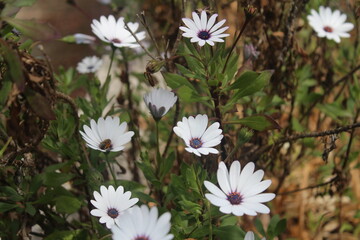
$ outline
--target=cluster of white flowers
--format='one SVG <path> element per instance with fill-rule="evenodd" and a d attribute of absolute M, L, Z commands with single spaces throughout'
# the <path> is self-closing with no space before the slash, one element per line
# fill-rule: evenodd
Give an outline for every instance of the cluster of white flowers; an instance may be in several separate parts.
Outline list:
<path fill-rule="evenodd" d="M 147 239 L 156 240 L 173 239 L 173 235 L 169 234 L 171 214 L 167 212 L 159 217 L 157 206 L 150 209 L 146 205 L 136 206 L 138 198 L 131 198 L 131 192 L 125 192 L 122 186 L 117 188 L 101 186 L 100 192 L 94 191 L 94 199 L 90 202 L 97 208 L 90 211 L 92 215 L 100 218 L 100 223 L 105 223 L 107 228 L 112 229 L 113 239 L 132 240 Z M 204 185 L 209 192 L 205 194 L 206 199 L 219 208 L 221 212 L 238 216 L 247 215 L 253 216 L 259 213 L 268 214 L 271 210 L 263 204 L 274 199 L 276 194 L 270 193 L 263 193 L 271 184 L 271 180 L 262 180 L 264 176 L 264 170 L 255 170 L 255 164 L 251 162 L 247 163 L 242 169 L 239 161 L 233 161 L 228 171 L 224 162 L 220 162 L 217 171 L 217 180 L 219 187 L 209 181 L 204 181 Z M 197 116 L 183 117 L 173 129 L 174 133 L 182 139 L 186 145 L 185 150 L 198 156 L 211 154 L 219 154 L 219 150 L 214 147 L 220 144 L 224 136 L 218 122 L 214 122 L 208 127 L 209 119 L 207 115 L 198 114 Z M 119 117 L 109 117 L 90 120 L 90 127 L 85 125 L 80 133 L 90 148 L 104 152 L 117 152 L 123 150 L 134 134 L 134 131 L 127 131 L 127 122 L 120 123 Z M 136 33 L 140 24 L 131 22 L 127 24 L 132 33 L 127 30 L 125 26 L 124 17 L 117 20 L 111 15 L 107 18 L 101 15 L 100 20 L 93 20 L 91 27 L 94 34 L 103 41 L 119 48 L 124 47 L 135 48 L 139 46 L 138 41 L 145 39 L 145 32 Z M 208 19 L 207 13 L 203 11 L 199 15 L 193 11 L 192 18 L 182 18 L 185 25 L 180 27 L 183 32 L 182 37 L 190 38 L 190 42 L 197 42 L 199 46 L 209 45 L 214 46 L 215 42 L 223 42 L 223 38 L 230 35 L 224 33 L 229 27 L 220 27 L 225 23 L 225 19 L 215 24 L 218 15 L 214 14 Z M 318 12 L 311 10 L 311 15 L 307 16 L 309 23 L 317 33 L 319 37 L 325 37 L 340 43 L 340 37 L 350 37 L 349 31 L 355 26 L 350 23 L 345 23 L 346 15 L 341 13 L 337 10 L 332 12 L 330 8 L 321 6 Z M 144 96 L 144 101 L 154 119 L 158 121 L 171 109 L 178 99 L 174 93 L 165 89 L 158 88 L 153 90 Z M 76 69 L 81 73 L 94 73 L 101 64 L 101 60 L 94 56 L 83 59 Z M 76 35 L 77 43 L 93 43 L 94 39 L 90 35 Z M 248 232 L 244 240 L 251 240 L 255 239 L 253 232 Z"/>

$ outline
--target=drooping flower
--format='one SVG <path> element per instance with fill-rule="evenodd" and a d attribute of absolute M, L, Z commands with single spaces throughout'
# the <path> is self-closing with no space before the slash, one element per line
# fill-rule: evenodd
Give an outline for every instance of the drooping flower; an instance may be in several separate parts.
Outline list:
<path fill-rule="evenodd" d="M 104 152 L 110 152 L 108 151 L 116 152 L 120 151 L 124 149 L 124 145 L 130 141 L 132 136 L 134 135 L 134 131 L 126 131 L 127 127 L 127 122 L 120 123 L 119 117 L 111 117 L 109 116 L 104 119 L 101 117 L 99 118 L 97 124 L 93 118 L 90 122 L 91 128 L 85 125 L 83 128 L 84 132 L 80 131 L 80 133 L 86 142 L 88 147 L 97 150 Z"/>
<path fill-rule="evenodd" d="M 332 11 L 329 7 L 320 6 L 319 13 L 312 9 L 311 14 L 307 16 L 310 25 L 317 33 L 318 37 L 325 37 L 330 40 L 333 40 L 339 44 L 341 40 L 340 37 L 347 38 L 351 37 L 349 33 L 354 27 L 354 24 L 345 22 L 347 17 L 346 14 L 341 14 L 339 10 Z"/>
<path fill-rule="evenodd" d="M 105 16 L 101 16 L 99 21 L 95 19 L 92 22 L 91 27 L 94 34 L 100 38 L 104 42 L 110 43 L 116 47 L 124 47 L 135 48 L 140 46 L 137 44 L 136 40 L 126 28 L 125 29 L 124 18 L 120 17 L 117 21 L 113 15 L 109 15 L 107 19 Z M 130 22 L 127 24 L 131 31 L 135 34 L 139 41 L 143 40 L 145 37 L 145 33 L 144 31 L 137 33 L 135 32 L 138 30 L 139 24 Z"/>
<path fill-rule="evenodd" d="M 182 121 L 179 121 L 173 129 L 176 135 L 183 139 L 187 147 L 184 149 L 189 152 L 198 155 L 196 156 L 207 155 L 210 153 L 218 154 L 220 152 L 213 147 L 218 145 L 223 137 L 221 128 L 219 130 L 220 124 L 217 122 L 213 123 L 210 127 L 207 128 L 208 122 L 208 116 L 199 114 L 195 118 L 191 116 L 189 118 L 183 117 Z"/>
<path fill-rule="evenodd" d="M 153 89 L 152 91 L 145 95 L 144 96 L 144 101 L 146 104 L 155 120 L 160 120 L 169 110 L 176 102 L 177 101 L 177 97 L 173 92 L 160 88 L 156 88 L 158 89 Z"/>
<path fill-rule="evenodd" d="M 244 240 L 255 240 L 255 236 L 253 232 L 252 231 L 248 231 L 245 236 Z M 262 238 L 261 240 L 266 240 L 266 238 Z"/>
<path fill-rule="evenodd" d="M 264 170 L 258 170 L 254 172 L 255 164 L 250 162 L 244 167 L 242 171 L 239 161 L 234 161 L 231 165 L 229 172 L 224 162 L 220 162 L 217 172 L 217 178 L 220 188 L 208 181 L 204 181 L 204 186 L 211 192 L 204 195 L 213 205 L 220 207 L 220 211 L 226 214 L 233 214 L 237 216 L 248 215 L 254 216 L 258 213 L 263 213 L 268 214 L 271 210 L 262 203 L 267 202 L 275 198 L 275 194 L 271 193 L 261 193 L 270 186 L 272 180 L 267 180 L 261 181 L 264 175 Z"/>
<path fill-rule="evenodd" d="M 95 56 L 90 56 L 92 57 L 87 57 L 83 58 L 77 65 L 77 68 L 76 68 L 78 72 L 84 74 L 89 73 L 93 73 L 97 71 L 100 67 L 102 64 L 102 60 L 99 58 Z"/>
<path fill-rule="evenodd" d="M 78 44 L 91 44 L 95 42 L 96 38 L 92 36 L 85 34 L 79 33 L 77 33 L 72 36 L 75 38 L 75 42 Z"/>
<path fill-rule="evenodd" d="M 91 200 L 92 205 L 96 207 L 96 209 L 91 210 L 90 214 L 97 217 L 100 217 L 99 222 L 102 223 L 106 223 L 106 227 L 110 229 L 116 222 L 118 220 L 125 214 L 124 211 L 128 209 L 137 203 L 139 199 L 135 198 L 130 199 L 131 195 L 131 191 L 124 192 L 124 187 L 120 186 L 115 190 L 113 186 L 109 186 L 107 189 L 104 185 L 100 187 L 100 193 L 94 190 L 94 196 L 95 200 Z"/>
<path fill-rule="evenodd" d="M 173 234 L 168 234 L 171 226 L 170 220 L 171 216 L 169 212 L 164 213 L 158 219 L 158 211 L 157 207 L 152 207 L 149 211 L 149 208 L 145 205 L 140 206 L 135 206 L 125 212 L 120 218 L 116 220 L 116 224 L 111 229 L 113 234 L 112 239 L 115 240 L 170 240 L 174 238 Z"/>
<path fill-rule="evenodd" d="M 215 24 L 215 21 L 218 15 L 214 13 L 208 20 L 206 12 L 202 10 L 200 18 L 194 11 L 192 14 L 193 20 L 189 18 L 183 18 L 182 20 L 187 27 L 181 26 L 180 29 L 185 32 L 181 35 L 190 39 L 191 42 L 198 42 L 199 46 L 203 46 L 207 43 L 212 46 L 214 46 L 214 42 L 224 42 L 223 38 L 229 36 L 229 34 L 224 34 L 228 27 L 219 28 L 227 21 L 224 19 Z"/>

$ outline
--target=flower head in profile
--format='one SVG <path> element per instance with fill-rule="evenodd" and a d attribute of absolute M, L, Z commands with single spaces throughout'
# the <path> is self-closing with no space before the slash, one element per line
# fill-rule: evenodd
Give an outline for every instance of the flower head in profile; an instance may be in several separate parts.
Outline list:
<path fill-rule="evenodd" d="M 146 104 L 155 120 L 160 120 L 169 110 L 176 102 L 177 101 L 177 97 L 173 92 L 160 88 L 156 88 L 158 89 L 153 89 L 152 91 L 145 95 L 144 96 L 144 101 Z"/>
<path fill-rule="evenodd" d="M 218 15 L 214 14 L 207 20 L 207 15 L 205 11 L 201 11 L 201 18 L 194 11 L 192 14 L 193 19 L 183 18 L 182 20 L 186 26 L 181 26 L 180 29 L 185 32 L 181 35 L 190 39 L 191 42 L 198 42 L 199 46 L 204 46 L 206 43 L 214 47 L 214 42 L 224 42 L 223 38 L 229 36 L 229 34 L 224 34 L 228 27 L 219 28 L 227 21 L 224 19 L 219 22 L 215 24 L 215 21 Z"/>
<path fill-rule="evenodd" d="M 94 196 L 95 200 L 91 200 L 91 204 L 97 208 L 92 210 L 91 209 L 90 214 L 97 217 L 100 217 L 99 222 L 102 223 L 106 223 L 106 227 L 110 229 L 115 223 L 118 220 L 125 214 L 124 211 L 128 209 L 137 203 L 139 199 L 135 198 L 130 199 L 131 195 L 131 191 L 124 192 L 124 187 L 120 186 L 115 190 L 113 186 L 109 186 L 107 189 L 104 185 L 100 187 L 100 193 L 94 190 Z"/>
<path fill-rule="evenodd" d="M 208 181 L 204 181 L 204 186 L 211 192 L 204 195 L 213 205 L 220 207 L 220 211 L 226 214 L 233 214 L 237 216 L 248 215 L 254 216 L 258 213 L 263 213 L 268 214 L 271 210 L 262 203 L 267 202 L 275 198 L 275 194 L 271 193 L 261 193 L 270 186 L 272 180 L 266 180 L 262 181 L 264 174 L 264 170 L 258 170 L 254 172 L 255 164 L 250 162 L 244 167 L 242 171 L 239 161 L 234 161 L 231 165 L 229 172 L 224 162 L 220 162 L 217 172 L 217 178 L 220 188 Z"/>
<path fill-rule="evenodd" d="M 74 39 L 77 44 L 93 44 L 95 42 L 96 38 L 92 36 L 85 34 L 79 33 L 77 33 L 73 35 Z"/>
<path fill-rule="evenodd" d="M 112 235 L 113 240 L 170 240 L 174 237 L 171 233 L 170 235 L 169 232 L 171 225 L 170 220 L 171 216 L 169 212 L 167 212 L 158 217 L 158 211 L 157 207 L 152 207 L 149 211 L 149 208 L 145 205 L 140 206 L 135 206 L 125 212 L 120 218 L 116 220 L 116 224 L 111 229 L 113 236 Z"/>
<path fill-rule="evenodd" d="M 335 42 L 340 43 L 340 37 L 347 38 L 351 37 L 348 31 L 351 31 L 354 27 L 354 24 L 345 22 L 347 17 L 345 14 L 341 14 L 339 10 L 332 11 L 329 7 L 320 6 L 318 13 L 313 9 L 311 10 L 311 14 L 307 16 L 310 25 L 317 33 L 318 37 L 325 37 L 330 40 L 334 40 Z"/>
<path fill-rule="evenodd" d="M 248 231 L 245 236 L 244 240 L 255 240 L 255 236 L 253 232 L 252 231 Z M 266 238 L 262 238 L 261 240 L 266 240 Z"/>
<path fill-rule="evenodd" d="M 120 17 L 117 21 L 113 15 L 109 15 L 107 19 L 105 16 L 101 16 L 99 21 L 95 19 L 92 22 L 91 26 L 93 33 L 97 36 L 103 41 L 111 44 L 116 47 L 124 47 L 135 48 L 140 46 L 137 44 L 136 40 L 132 35 L 125 27 L 124 18 Z M 129 29 L 135 34 L 139 41 L 143 40 L 145 37 L 145 33 L 144 31 L 137 33 L 135 32 L 138 30 L 139 24 L 130 22 L 126 25 L 128 25 Z"/>
<path fill-rule="evenodd" d="M 97 71 L 101 66 L 102 64 L 102 60 L 99 58 L 95 56 L 90 56 L 92 57 L 86 57 L 81 60 L 82 61 L 77 64 L 77 68 L 76 68 L 78 72 L 84 74 L 89 73 L 93 73 Z"/>
<path fill-rule="evenodd" d="M 111 117 L 109 116 L 105 118 L 100 117 L 96 123 L 93 119 L 89 122 L 91 127 L 84 125 L 83 129 L 84 131 L 80 131 L 80 133 L 86 142 L 88 147 L 97 150 L 104 152 L 110 152 L 108 151 L 117 152 L 123 150 L 126 143 L 130 142 L 131 138 L 135 133 L 132 131 L 126 131 L 127 127 L 127 122 L 120 123 L 119 117 Z"/>
<path fill-rule="evenodd" d="M 220 152 L 213 147 L 220 144 L 221 140 L 223 137 L 221 129 L 219 129 L 220 125 L 218 122 L 213 123 L 210 127 L 207 128 L 208 124 L 208 116 L 199 114 L 195 118 L 191 116 L 189 118 L 183 117 L 182 121 L 179 121 L 173 129 L 176 135 L 183 139 L 187 147 L 186 146 L 185 150 L 198 156 L 204 155 L 208 155 L 210 153 L 217 154 Z"/>

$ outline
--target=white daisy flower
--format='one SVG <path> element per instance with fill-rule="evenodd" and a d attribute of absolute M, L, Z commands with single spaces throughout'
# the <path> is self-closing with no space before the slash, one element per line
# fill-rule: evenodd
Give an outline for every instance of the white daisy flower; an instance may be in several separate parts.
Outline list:
<path fill-rule="evenodd" d="M 154 89 L 150 92 L 148 94 L 144 95 L 144 101 L 146 104 L 155 120 L 160 120 L 169 110 L 176 102 L 177 101 L 177 97 L 173 92 L 160 88 L 156 89 Z"/>
<path fill-rule="evenodd" d="M 164 213 L 158 219 L 158 211 L 157 207 L 152 207 L 149 211 L 149 208 L 145 205 L 140 206 L 135 206 L 128 210 L 118 219 L 116 221 L 117 224 L 112 226 L 111 230 L 113 234 L 112 239 L 115 240 L 170 240 L 174 238 L 173 234 L 168 234 L 171 227 L 170 220 L 171 216 L 169 212 Z"/>
<path fill-rule="evenodd" d="M 93 44 L 95 42 L 96 38 L 92 36 L 85 34 L 79 33 L 77 33 L 73 35 L 74 38 L 76 43 L 79 44 Z"/>
<path fill-rule="evenodd" d="M 97 150 L 104 152 L 110 152 L 108 151 L 117 152 L 123 150 L 126 143 L 130 142 L 131 138 L 135 133 L 132 131 L 126 131 L 127 127 L 127 122 L 120 123 L 119 117 L 111 117 L 109 116 L 104 119 L 101 117 L 99 118 L 97 124 L 93 118 L 90 122 L 91 128 L 85 125 L 83 126 L 84 132 L 80 131 L 80 133 L 86 142 L 88 147 Z"/>
<path fill-rule="evenodd" d="M 181 26 L 180 29 L 185 32 L 181 35 L 188 38 L 191 38 L 190 42 L 198 42 L 199 46 L 203 46 L 207 43 L 212 46 L 214 46 L 214 42 L 224 42 L 223 38 L 230 35 L 222 33 L 228 29 L 228 27 L 219 28 L 227 21 L 224 19 L 214 25 L 216 19 L 219 14 L 213 14 L 207 21 L 207 15 L 205 11 L 201 11 L 201 18 L 194 12 L 192 13 L 193 19 L 187 18 L 182 18 L 182 22 L 183 21 L 187 27 Z"/>
<path fill-rule="evenodd" d="M 346 32 L 351 31 L 355 26 L 351 23 L 345 23 L 347 17 L 345 14 L 341 14 L 339 10 L 332 11 L 329 7 L 320 6 L 319 13 L 312 9 L 311 11 L 311 15 L 308 15 L 307 18 L 311 26 L 317 33 L 318 37 L 325 37 L 330 40 L 334 40 L 335 42 L 340 43 L 340 37 L 349 38 L 350 34 Z"/>
<path fill-rule="evenodd" d="M 105 186 L 101 186 L 100 189 L 101 194 L 96 191 L 93 192 L 95 200 L 91 200 L 92 205 L 96 207 L 96 209 L 91 210 L 90 214 L 97 217 L 100 217 L 99 222 L 102 223 L 106 223 L 106 227 L 110 229 L 114 225 L 116 220 L 120 219 L 125 214 L 124 211 L 128 209 L 137 203 L 139 199 L 135 198 L 130 199 L 131 195 L 131 191 L 124 192 L 124 187 L 120 186 L 115 190 L 113 186 L 109 186 L 107 189 Z"/>
<path fill-rule="evenodd" d="M 213 123 L 209 128 L 207 128 L 208 122 L 208 116 L 199 114 L 195 118 L 191 116 L 189 118 L 183 117 L 182 121 L 179 121 L 173 129 L 176 135 L 183 139 L 187 147 L 184 149 L 189 152 L 198 155 L 196 156 L 207 155 L 210 153 L 218 154 L 220 152 L 213 147 L 220 144 L 221 140 L 223 137 L 221 128 L 219 130 L 220 124 L 217 122 Z"/>
<path fill-rule="evenodd" d="M 89 73 L 93 73 L 97 71 L 100 67 L 102 64 L 102 60 L 99 58 L 95 56 L 90 56 L 92 57 L 87 57 L 83 58 L 77 65 L 77 68 L 76 68 L 78 72 L 84 74 Z"/>
<path fill-rule="evenodd" d="M 248 231 L 245 236 L 244 240 L 255 240 L 255 236 L 253 232 L 252 231 Z M 266 238 L 262 238 L 261 240 L 266 240 Z"/>
<path fill-rule="evenodd" d="M 233 214 L 237 216 L 248 215 L 254 216 L 258 213 L 263 213 L 268 214 L 271 210 L 262 203 L 267 202 L 275 198 L 275 194 L 271 193 L 261 193 L 269 187 L 271 183 L 271 180 L 267 180 L 261 181 L 264 175 L 264 170 L 259 170 L 254 172 L 255 164 L 250 162 L 246 165 L 242 171 L 240 171 L 241 167 L 239 161 L 234 161 L 231 166 L 229 172 L 224 162 L 220 162 L 217 172 L 217 178 L 220 188 L 208 181 L 204 181 L 204 186 L 211 192 L 204 195 L 213 205 L 220 207 L 220 211 L 226 214 Z"/>
<path fill-rule="evenodd" d="M 93 33 L 99 37 L 102 41 L 110 43 L 116 47 L 127 47 L 134 48 L 139 47 L 135 39 L 128 30 L 125 29 L 124 18 L 120 17 L 116 22 L 114 15 L 110 15 L 107 19 L 105 16 L 101 16 L 100 21 L 93 19 L 91 26 Z M 130 22 L 127 24 L 131 31 L 135 34 L 139 41 L 143 40 L 145 37 L 145 33 L 144 31 L 137 33 L 135 32 L 138 30 L 139 24 Z"/>

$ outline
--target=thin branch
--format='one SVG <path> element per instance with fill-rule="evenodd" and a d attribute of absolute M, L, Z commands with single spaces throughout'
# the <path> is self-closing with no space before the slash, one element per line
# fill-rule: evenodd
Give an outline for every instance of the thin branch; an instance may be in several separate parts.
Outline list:
<path fill-rule="evenodd" d="M 254 154 L 251 158 L 252 160 L 257 158 L 263 153 L 268 151 L 275 146 L 288 142 L 297 141 L 295 140 L 306 138 L 311 138 L 322 137 L 335 134 L 340 134 L 338 133 L 344 132 L 360 127 L 360 122 L 356 122 L 356 123 L 349 125 L 344 126 L 331 130 L 321 132 L 305 133 L 300 133 L 285 137 L 276 141 L 272 144 L 260 148 L 254 153 L 253 151 L 246 154 L 245 153 L 245 157 Z"/>
<path fill-rule="evenodd" d="M 315 185 L 311 185 L 307 187 L 294 190 L 286 192 L 279 193 L 277 194 L 278 196 L 281 195 L 287 195 L 298 192 L 312 189 L 317 188 L 331 184 L 337 180 L 338 180 L 338 176 L 335 176 L 335 177 L 328 181 L 320 184 Z"/>
<path fill-rule="evenodd" d="M 156 58 L 152 56 L 152 55 L 143 45 L 137 37 L 135 33 L 133 33 L 131 29 L 130 29 L 128 25 L 124 20 L 125 29 L 130 32 L 130 34 L 134 37 L 136 41 L 145 52 L 149 57 L 155 60 Z"/>

